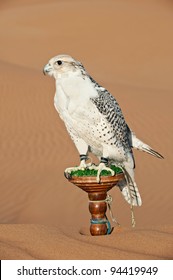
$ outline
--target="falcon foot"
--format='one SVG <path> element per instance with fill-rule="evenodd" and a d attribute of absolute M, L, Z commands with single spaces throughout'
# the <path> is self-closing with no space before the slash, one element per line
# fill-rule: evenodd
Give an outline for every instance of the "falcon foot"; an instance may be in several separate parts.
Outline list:
<path fill-rule="evenodd" d="M 112 168 L 106 167 L 105 163 L 101 162 L 98 166 L 94 165 L 93 164 L 90 168 L 89 166 L 89 169 L 93 169 L 98 171 L 97 174 L 96 180 L 98 184 L 99 182 L 100 184 L 100 180 L 101 172 L 104 170 L 109 171 L 113 177 L 115 174 L 115 172 L 111 169 Z"/>
<path fill-rule="evenodd" d="M 80 165 L 75 167 L 70 167 L 65 169 L 64 174 L 67 179 L 70 179 L 71 177 L 71 173 L 75 171 L 89 169 L 89 168 L 93 169 L 92 166 L 93 166 L 92 163 L 88 163 L 88 164 L 84 162 L 81 161 Z"/>

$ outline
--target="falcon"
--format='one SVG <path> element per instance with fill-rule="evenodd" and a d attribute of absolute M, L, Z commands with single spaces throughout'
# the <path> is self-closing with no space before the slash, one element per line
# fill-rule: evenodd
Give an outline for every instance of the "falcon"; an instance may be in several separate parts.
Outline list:
<path fill-rule="evenodd" d="M 97 182 L 99 183 L 102 169 L 110 171 L 113 177 L 114 172 L 110 167 L 111 164 L 121 167 L 125 175 L 125 179 L 119 183 L 119 187 L 126 201 L 133 206 L 141 206 L 142 202 L 137 185 L 135 181 L 134 174 L 135 163 L 132 148 L 144 151 L 161 159 L 164 157 L 137 138 L 134 132 L 128 127 L 120 107 L 115 98 L 109 92 L 109 91 L 97 83 L 87 72 L 81 62 L 78 61 L 68 55 L 63 54 L 51 58 L 45 66 L 43 70 L 44 74 L 54 77 L 56 85 L 56 90 L 54 100 L 54 105 L 65 125 L 67 130 L 71 137 L 79 153 L 80 159 L 80 163 L 78 167 L 67 168 L 65 172 L 70 172 L 73 170 L 91 168 L 87 161 L 89 152 L 93 153 L 99 160 L 99 166 L 92 165 L 92 169 L 97 169 Z"/>

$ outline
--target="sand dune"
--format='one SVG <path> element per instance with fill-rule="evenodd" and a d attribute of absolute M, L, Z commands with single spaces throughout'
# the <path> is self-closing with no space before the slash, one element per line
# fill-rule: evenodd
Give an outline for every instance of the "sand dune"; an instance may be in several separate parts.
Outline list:
<path fill-rule="evenodd" d="M 3 255 L 4 259 L 172 259 L 173 256 L 172 252 L 173 248 L 173 227 L 157 227 L 153 229 L 141 229 L 134 231 L 128 229 L 120 230 L 118 232 L 114 231 L 110 236 L 92 237 L 89 235 L 88 231 L 84 229 L 79 232 L 73 227 L 66 228 L 61 227 L 57 228 L 38 225 L 1 225 L 0 229 L 1 251 L 1 255 Z"/>
<path fill-rule="evenodd" d="M 11 259 L 99 259 L 169 259 L 173 258 L 172 194 L 172 155 L 173 149 L 172 94 L 173 88 L 172 71 L 173 57 L 172 53 L 173 43 L 172 35 L 173 19 L 173 7 L 170 1 L 126 1 L 76 1 L 7 0 L 0 3 L 0 32 L 1 36 L 0 53 L 0 129 L 1 133 L 0 140 L 0 243 L 0 259 Z M 88 232 L 89 222 L 87 195 L 68 182 L 64 177 L 63 172 L 66 167 L 78 164 L 78 154 L 54 108 L 53 101 L 55 88 L 53 79 L 43 76 L 42 69 L 48 59 L 58 53 L 68 53 L 82 61 L 91 75 L 114 95 L 120 104 L 129 126 L 136 132 L 137 136 L 165 156 L 165 160 L 160 160 L 134 150 L 136 161 L 136 178 L 143 201 L 142 207 L 134 209 L 137 225 L 135 230 L 131 229 L 129 207 L 123 199 L 118 189 L 114 188 L 110 193 L 114 199 L 112 209 L 121 225 L 121 231 L 114 231 L 112 235 L 98 238 L 91 237 Z M 102 253 L 97 255 L 98 248 L 102 248 Z"/>

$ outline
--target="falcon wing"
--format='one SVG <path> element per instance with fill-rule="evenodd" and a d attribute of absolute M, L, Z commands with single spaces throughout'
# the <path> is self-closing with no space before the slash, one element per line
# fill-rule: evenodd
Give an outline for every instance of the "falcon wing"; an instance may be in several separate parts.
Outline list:
<path fill-rule="evenodd" d="M 119 105 L 113 96 L 105 89 L 101 87 L 97 84 L 96 89 L 98 93 L 98 97 L 94 98 L 90 98 L 95 105 L 100 113 L 105 117 L 107 121 L 110 125 L 114 133 L 113 136 L 118 147 L 119 146 L 123 146 L 123 147 L 127 152 L 131 152 L 131 147 L 128 135 L 128 127 L 126 123 L 123 115 Z"/>

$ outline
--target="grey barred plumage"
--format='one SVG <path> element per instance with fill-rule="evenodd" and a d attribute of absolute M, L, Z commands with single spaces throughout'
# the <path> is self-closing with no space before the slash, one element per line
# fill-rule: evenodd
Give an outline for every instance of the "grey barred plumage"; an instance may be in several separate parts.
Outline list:
<path fill-rule="evenodd" d="M 98 84 L 86 71 L 82 63 L 67 55 L 59 55 L 49 60 L 48 64 L 44 67 L 44 73 L 54 77 L 56 81 L 56 91 L 54 101 L 54 105 L 65 125 L 80 155 L 80 163 L 79 167 L 73 167 L 66 170 L 68 172 L 75 169 L 90 168 L 86 161 L 89 152 L 91 152 L 99 158 L 100 162 L 98 166 L 92 167 L 98 169 L 97 178 L 98 183 L 100 179 L 100 174 L 103 169 L 109 170 L 113 176 L 114 174 L 113 170 L 106 166 L 109 162 L 121 166 L 126 175 L 126 179 L 118 185 L 126 201 L 132 205 L 139 206 L 142 204 L 141 198 L 134 178 L 134 160 L 132 147 L 147 152 L 159 158 L 163 158 L 160 154 L 155 151 L 149 146 L 138 139 L 134 133 L 129 128 L 125 120 L 119 105 L 114 97 L 103 87 Z"/>
<path fill-rule="evenodd" d="M 105 115 L 107 121 L 111 124 L 111 128 L 113 133 L 113 136 L 112 136 L 108 139 L 112 145 L 117 145 L 117 147 L 121 147 L 122 146 L 126 152 L 131 150 L 130 142 L 129 142 L 127 125 L 125 121 L 124 117 L 118 103 L 117 102 L 113 96 L 105 89 L 104 92 L 102 89 L 100 92 L 100 86 L 97 84 L 98 97 L 94 98 L 91 99 L 101 114 Z M 113 142 L 111 141 L 109 140 L 113 140 Z"/>

